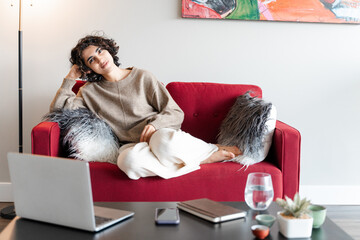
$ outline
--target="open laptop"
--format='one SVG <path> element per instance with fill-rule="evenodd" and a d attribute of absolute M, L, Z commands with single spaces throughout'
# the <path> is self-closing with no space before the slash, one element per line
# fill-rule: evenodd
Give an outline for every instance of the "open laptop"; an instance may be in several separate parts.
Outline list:
<path fill-rule="evenodd" d="M 89 164 L 84 161 L 70 159 L 49 157 L 37 155 L 13 153 L 8 153 L 8 160 L 16 214 L 21 217 L 65 226 L 95 232 L 99 231 L 134 215 L 133 212 L 95 206 L 93 205 L 92 192 L 90 178 Z"/>

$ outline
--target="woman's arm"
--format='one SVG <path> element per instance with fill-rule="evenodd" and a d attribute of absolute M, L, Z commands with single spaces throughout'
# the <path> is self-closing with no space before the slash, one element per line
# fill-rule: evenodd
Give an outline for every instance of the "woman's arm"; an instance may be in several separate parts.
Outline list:
<path fill-rule="evenodd" d="M 69 72 L 63 81 L 63 82 L 60 88 L 57 92 L 50 106 L 50 112 L 54 111 L 56 109 L 60 109 L 64 108 L 69 109 L 76 109 L 82 107 L 86 107 L 86 106 L 83 99 L 81 94 L 81 90 L 80 89 L 77 95 L 72 91 L 73 86 L 75 85 L 76 81 L 75 79 L 80 78 L 81 74 L 76 65 L 73 65 Z"/>
<path fill-rule="evenodd" d="M 155 132 L 157 130 L 161 128 L 167 128 L 180 129 L 182 123 L 184 118 L 184 113 L 172 98 L 166 88 L 153 77 L 152 85 L 151 89 L 153 90 L 151 97 L 151 104 L 159 113 L 151 118 L 148 123 L 144 128 L 141 134 L 140 138 L 140 142 L 149 142 L 151 137 Z"/>
<path fill-rule="evenodd" d="M 155 129 L 166 128 L 180 129 L 182 123 L 184 119 L 184 114 L 180 107 L 176 103 L 171 96 L 167 90 L 160 82 L 156 80 L 153 87 L 153 92 L 151 102 L 152 106 L 157 109 L 159 113 L 153 117 L 149 123 L 155 127 Z"/>

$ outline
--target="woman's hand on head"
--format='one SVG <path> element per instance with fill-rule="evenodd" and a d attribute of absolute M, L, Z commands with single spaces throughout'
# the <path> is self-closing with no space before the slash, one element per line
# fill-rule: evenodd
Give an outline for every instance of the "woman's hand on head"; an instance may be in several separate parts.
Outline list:
<path fill-rule="evenodd" d="M 80 78 L 82 74 L 79 68 L 75 63 L 71 68 L 69 72 L 66 77 L 66 78 L 71 79 L 75 79 L 73 80 Z"/>
<path fill-rule="evenodd" d="M 140 142 L 145 142 L 149 143 L 151 137 L 155 132 L 156 130 L 154 126 L 150 124 L 149 124 L 145 126 L 141 134 L 140 138 Z"/>

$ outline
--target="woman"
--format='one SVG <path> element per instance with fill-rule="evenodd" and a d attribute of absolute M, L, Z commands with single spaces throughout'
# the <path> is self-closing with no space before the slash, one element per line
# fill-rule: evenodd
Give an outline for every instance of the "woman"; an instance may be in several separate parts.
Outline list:
<path fill-rule="evenodd" d="M 206 143 L 180 130 L 184 115 L 182 111 L 172 98 L 166 89 L 150 72 L 133 67 L 125 69 L 121 68 L 116 55 L 119 48 L 114 40 L 103 37 L 89 35 L 79 40 L 78 44 L 72 49 L 70 61 L 73 65 L 57 93 L 50 107 L 50 111 L 63 108 L 70 109 L 87 108 L 108 123 L 122 144 L 117 161 L 118 167 L 127 174 L 129 178 L 134 179 L 150 176 L 159 176 L 166 179 L 183 175 L 198 169 L 200 164 L 209 163 L 232 159 L 241 152 L 235 147 L 220 146 Z M 79 91 L 77 95 L 72 92 L 72 88 L 78 78 L 83 78 L 88 81 Z"/>

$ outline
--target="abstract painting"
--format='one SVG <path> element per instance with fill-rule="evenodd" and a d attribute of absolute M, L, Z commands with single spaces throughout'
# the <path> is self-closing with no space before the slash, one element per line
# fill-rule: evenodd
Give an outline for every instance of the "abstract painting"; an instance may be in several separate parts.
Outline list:
<path fill-rule="evenodd" d="M 223 19 L 260 20 L 272 21 L 314 22 L 335 23 L 360 23 L 360 0 L 182 0 L 182 17 L 187 18 L 200 18 Z"/>

